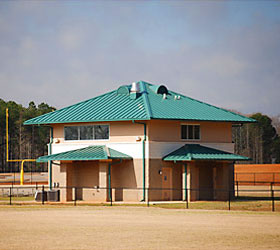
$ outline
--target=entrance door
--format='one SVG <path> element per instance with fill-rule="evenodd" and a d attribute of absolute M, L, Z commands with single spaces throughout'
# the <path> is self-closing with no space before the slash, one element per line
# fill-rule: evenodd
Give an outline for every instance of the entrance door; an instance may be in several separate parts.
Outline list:
<path fill-rule="evenodd" d="M 213 169 L 211 163 L 204 163 L 204 165 L 200 165 L 199 168 L 199 199 L 202 200 L 213 200 Z"/>
<path fill-rule="evenodd" d="M 171 191 L 172 185 L 172 169 L 170 168 L 162 168 L 162 189 L 163 187 L 162 194 L 162 200 L 163 200 L 167 201 L 172 199 L 172 189 Z"/>

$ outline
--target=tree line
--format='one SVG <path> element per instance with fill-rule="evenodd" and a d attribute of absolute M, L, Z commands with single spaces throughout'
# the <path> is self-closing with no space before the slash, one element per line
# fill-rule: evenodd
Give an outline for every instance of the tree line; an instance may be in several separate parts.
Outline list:
<path fill-rule="evenodd" d="M 234 126 L 232 136 L 233 134 L 233 140 L 235 143 L 235 153 L 245 156 L 250 157 L 251 161 L 247 163 L 263 164 L 276 163 L 280 163 L 280 116 L 270 118 L 269 116 L 258 113 L 249 116 L 257 121 L 256 123 L 243 124 L 242 126 Z"/>
<path fill-rule="evenodd" d="M 10 172 L 19 171 L 19 163 L 10 162 L 6 162 L 6 113 L 6 108 L 9 108 L 9 159 L 34 159 L 40 156 L 47 154 L 48 150 L 47 145 L 49 141 L 49 128 L 44 126 L 23 126 L 24 121 L 55 110 L 55 108 L 48 105 L 49 104 L 42 103 L 36 106 L 34 102 L 30 102 L 27 108 L 13 101 L 6 102 L 0 98 L 0 172 Z M 25 162 L 25 171 L 47 171 L 47 164 L 40 164 L 33 162 Z"/>
<path fill-rule="evenodd" d="M 23 126 L 24 121 L 55 110 L 55 108 L 44 103 L 40 103 L 37 107 L 34 102 L 30 102 L 27 108 L 12 101 L 6 102 L 0 98 L 0 172 L 10 172 L 19 171 L 19 163 L 6 163 L 6 108 L 9 108 L 9 159 L 34 159 L 47 154 L 48 152 L 47 144 L 49 143 L 49 128 L 44 126 Z M 235 142 L 235 153 L 241 155 L 251 157 L 250 163 L 262 164 L 263 163 L 280 163 L 280 116 L 271 117 L 259 113 L 249 116 L 258 122 L 254 123 L 233 126 L 233 142 Z M 29 163 L 25 163 L 25 171 L 47 171 L 47 164 Z"/>

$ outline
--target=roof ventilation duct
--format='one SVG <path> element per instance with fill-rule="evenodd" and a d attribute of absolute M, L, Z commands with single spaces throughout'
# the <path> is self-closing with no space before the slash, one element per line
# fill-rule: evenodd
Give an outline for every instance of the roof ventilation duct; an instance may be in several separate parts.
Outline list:
<path fill-rule="evenodd" d="M 167 96 L 168 92 L 168 89 L 163 85 L 153 85 L 149 87 L 151 88 L 150 89 L 157 94 L 162 94 L 160 95 L 166 94 Z"/>
<path fill-rule="evenodd" d="M 137 98 L 139 95 L 140 90 L 139 88 L 139 84 L 137 82 L 133 82 L 131 85 L 130 94 L 130 98 L 133 99 L 137 99 Z"/>
<path fill-rule="evenodd" d="M 131 86 L 131 90 L 130 88 L 131 93 L 139 93 L 139 84 L 137 82 L 133 82 Z"/>

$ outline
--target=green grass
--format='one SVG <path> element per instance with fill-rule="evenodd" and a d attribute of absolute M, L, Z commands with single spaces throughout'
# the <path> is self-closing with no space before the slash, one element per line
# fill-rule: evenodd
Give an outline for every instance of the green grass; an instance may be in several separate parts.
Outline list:
<path fill-rule="evenodd" d="M 272 211 L 272 202 L 267 200 L 235 200 L 230 203 L 230 209 L 236 211 Z M 229 210 L 229 203 L 221 201 L 197 201 L 195 202 L 188 202 L 188 209 L 207 210 Z M 45 202 L 45 206 L 40 202 L 35 202 L 33 197 L 12 197 L 12 204 L 16 206 L 29 206 L 27 205 L 36 206 L 42 206 L 57 207 L 74 206 L 74 202 L 60 203 L 54 203 Z M 150 202 L 149 205 L 150 207 L 160 208 L 167 209 L 186 209 L 186 203 L 162 203 Z M 122 206 L 127 207 L 147 207 L 148 205 L 147 203 L 134 203 L 136 204 L 128 203 L 116 203 L 112 202 L 114 207 Z M 88 203 L 77 201 L 76 205 L 79 206 L 109 207 L 111 203 Z M 9 205 L 9 197 L 0 197 L 0 205 Z M 280 201 L 275 201 L 275 211 L 280 213 Z"/>
<path fill-rule="evenodd" d="M 32 196 L 20 196 L 16 197 L 12 197 L 12 201 L 34 201 L 34 197 Z M 0 197 L 0 201 L 9 201 L 10 199 L 11 198 L 6 196 L 4 197 Z"/>

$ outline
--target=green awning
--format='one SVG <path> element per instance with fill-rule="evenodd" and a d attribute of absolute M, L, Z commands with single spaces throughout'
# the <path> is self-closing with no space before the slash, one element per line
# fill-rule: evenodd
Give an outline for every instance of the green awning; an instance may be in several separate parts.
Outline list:
<path fill-rule="evenodd" d="M 181 161 L 202 160 L 217 160 L 236 161 L 241 161 L 250 160 L 250 158 L 227 152 L 199 145 L 200 144 L 185 144 L 184 146 L 174 151 L 163 157 L 164 162 L 165 161 Z"/>
<path fill-rule="evenodd" d="M 56 154 L 55 154 L 39 157 L 36 162 L 60 161 L 78 161 L 97 160 L 118 159 L 133 159 L 130 156 L 115 150 L 107 147 L 103 145 L 100 145 L 96 146 L 91 146 L 75 150 L 68 151 Z"/>

